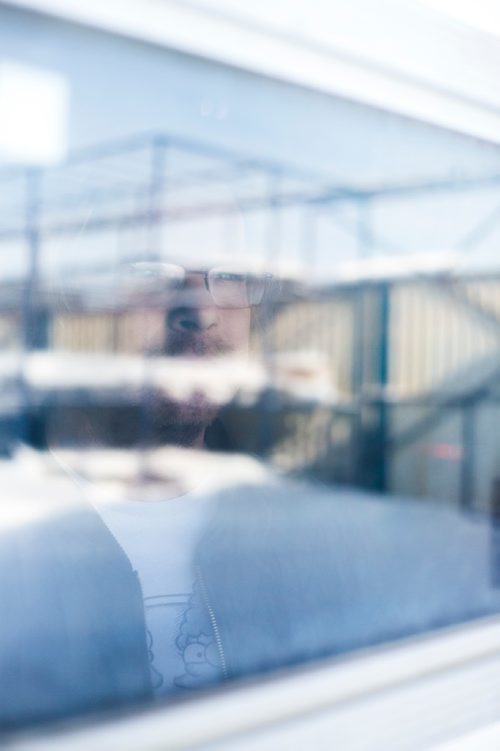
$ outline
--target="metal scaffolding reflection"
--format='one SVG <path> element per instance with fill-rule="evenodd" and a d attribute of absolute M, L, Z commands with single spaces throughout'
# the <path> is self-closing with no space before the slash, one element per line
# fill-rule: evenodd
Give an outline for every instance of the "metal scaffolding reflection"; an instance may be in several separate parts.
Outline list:
<path fill-rule="evenodd" d="M 378 185 L 333 184 L 318 175 L 275 162 L 163 134 L 146 136 L 73 153 L 64 164 L 52 168 L 1 171 L 0 244 L 3 265 L 0 334 L 5 360 L 16 358 L 17 389 L 4 388 L 2 442 L 6 446 L 15 436 L 33 440 L 33 414 L 41 415 L 48 405 L 29 381 L 27 362 L 34 351 L 84 350 L 93 336 L 103 352 L 133 352 L 133 337 L 124 304 L 114 308 L 102 296 L 86 299 L 85 292 L 124 261 L 161 261 L 180 255 L 203 264 L 216 257 L 257 259 L 289 284 L 254 344 L 268 372 L 268 383 L 251 408 L 234 401 L 226 407 L 226 419 L 235 432 L 242 418 L 255 427 L 255 412 L 260 415 L 259 428 L 239 444 L 241 449 L 268 455 L 285 468 L 383 491 L 396 489 L 423 495 L 437 492 L 431 478 L 422 490 L 404 476 L 407 463 L 444 461 L 434 446 L 447 443 L 458 479 L 455 500 L 465 506 L 475 505 L 478 495 L 477 416 L 486 403 L 496 403 L 500 376 L 500 273 L 416 273 L 407 254 L 407 273 L 352 276 L 348 279 L 324 273 L 325 258 L 334 259 L 338 249 L 320 234 L 321 222 L 327 219 L 353 238 L 357 260 L 372 259 L 382 252 L 395 259 L 404 251 L 375 224 L 374 209 L 387 200 L 447 195 L 453 206 L 453 196 L 484 189 L 500 192 L 500 174 Z M 495 205 L 454 241 L 454 250 L 469 254 L 500 226 L 500 211 Z M 51 305 L 50 291 L 64 284 L 79 295 L 79 316 L 65 317 Z M 303 379 L 293 398 L 280 380 L 286 370 L 288 381 Z M 458 416 L 458 427 L 446 432 L 449 418 Z M 12 371 L 5 367 L 4 385 L 12 382 Z M 340 208 L 353 208 L 347 221 Z M 323 382 L 330 388 L 328 398 L 321 392 Z"/>

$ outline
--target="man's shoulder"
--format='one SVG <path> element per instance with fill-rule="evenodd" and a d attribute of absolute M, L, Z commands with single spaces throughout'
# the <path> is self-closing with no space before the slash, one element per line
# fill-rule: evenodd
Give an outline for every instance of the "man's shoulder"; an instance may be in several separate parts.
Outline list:
<path fill-rule="evenodd" d="M 499 543 L 487 519 L 474 518 L 450 509 L 415 501 L 377 497 L 342 488 L 335 489 L 286 481 L 273 481 L 239 486 L 222 494 L 211 534 L 202 539 L 199 553 L 207 588 L 221 617 L 222 630 L 240 672 L 250 671 L 252 663 L 274 667 L 385 642 L 500 611 L 500 592 L 495 585 L 493 548 Z M 240 643 L 241 632 L 246 634 L 244 647 Z"/>
<path fill-rule="evenodd" d="M 30 516 L 26 513 L 30 505 L 27 498 L 23 502 L 23 514 L 2 529 L 0 544 L 0 590 L 2 602 L 10 604 L 3 611 L 0 632 L 0 671 L 10 687 L 0 709 L 0 728 L 7 728 L 41 720 L 54 719 L 97 709 L 103 703 L 118 704 L 145 698 L 150 690 L 140 588 L 129 563 L 96 513 L 88 504 L 71 500 L 44 504 L 41 500 Z"/>

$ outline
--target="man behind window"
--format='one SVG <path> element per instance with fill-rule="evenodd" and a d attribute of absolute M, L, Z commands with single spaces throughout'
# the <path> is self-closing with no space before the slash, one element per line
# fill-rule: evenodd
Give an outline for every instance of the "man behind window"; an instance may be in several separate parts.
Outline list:
<path fill-rule="evenodd" d="M 268 478 L 227 478 L 225 468 L 214 458 L 178 483 L 164 482 L 149 494 L 147 483 L 130 484 L 117 500 L 103 485 L 99 492 L 54 448 L 54 457 L 78 490 L 81 499 L 53 513 L 8 526 L 10 506 L 4 503 L 5 526 L 1 547 L 0 590 L 3 607 L 0 626 L 1 726 L 6 729 L 179 694 L 236 678 L 338 654 L 500 611 L 500 595 L 494 584 L 496 539 L 487 523 L 447 509 L 376 499 L 351 491 L 322 489 Z M 229 269 L 185 269 L 174 264 L 139 266 L 136 272 L 156 275 L 165 304 L 166 340 L 158 349 L 158 337 L 146 329 L 145 374 L 158 353 L 188 361 L 193 370 L 247 350 L 251 324 L 270 284 L 269 275 L 246 274 Z M 150 384 L 144 392 L 144 423 L 140 432 L 145 449 L 155 441 L 182 447 L 196 457 L 218 409 L 202 389 L 166 390 Z M 54 483 L 41 482 L 37 491 L 45 497 L 55 487 Z M 165 475 L 178 475 L 174 465 L 163 468 Z"/>

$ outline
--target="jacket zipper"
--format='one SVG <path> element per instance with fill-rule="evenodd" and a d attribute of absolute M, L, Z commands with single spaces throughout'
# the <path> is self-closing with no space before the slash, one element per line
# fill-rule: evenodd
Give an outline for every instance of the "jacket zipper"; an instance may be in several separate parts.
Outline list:
<path fill-rule="evenodd" d="M 215 639 L 223 675 L 224 679 L 228 679 L 229 675 L 221 637 L 215 614 L 210 602 L 206 585 L 202 575 L 200 566 L 196 566 L 196 572 L 200 584 L 203 600 L 208 612 L 210 619 Z"/>

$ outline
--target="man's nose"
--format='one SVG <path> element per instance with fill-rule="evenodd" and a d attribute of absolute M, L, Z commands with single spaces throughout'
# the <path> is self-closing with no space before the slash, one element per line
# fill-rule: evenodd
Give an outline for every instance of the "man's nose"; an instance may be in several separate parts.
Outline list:
<path fill-rule="evenodd" d="M 168 314 L 168 325 L 171 330 L 178 333 L 193 334 L 200 334 L 217 327 L 218 319 L 218 311 L 214 304 L 195 307 L 181 307 L 170 310 Z"/>

